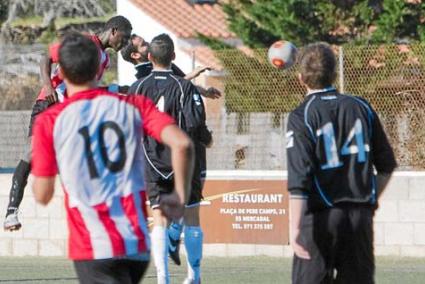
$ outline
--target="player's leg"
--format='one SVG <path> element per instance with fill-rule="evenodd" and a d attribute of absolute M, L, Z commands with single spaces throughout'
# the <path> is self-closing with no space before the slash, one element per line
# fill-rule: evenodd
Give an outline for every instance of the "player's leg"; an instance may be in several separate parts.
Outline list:
<path fill-rule="evenodd" d="M 339 214 L 334 215 L 330 210 L 324 210 L 320 212 L 310 213 L 303 215 L 300 227 L 300 233 L 297 242 L 305 248 L 310 253 L 310 259 L 306 260 L 294 255 L 292 269 L 292 284 L 332 283 L 334 258 L 338 238 L 336 231 L 341 218 Z"/>
<path fill-rule="evenodd" d="M 343 240 L 343 246 L 337 252 L 337 258 L 336 265 L 337 273 L 335 283 L 363 283 L 367 284 L 374 283 L 374 277 L 375 267 L 373 251 L 373 208 L 368 208 L 359 207 L 347 209 L 348 222 L 346 229 L 342 230 Z"/>
<path fill-rule="evenodd" d="M 21 228 L 21 224 L 18 218 L 18 209 L 22 201 L 25 187 L 27 183 L 28 177 L 30 173 L 30 160 L 26 157 L 20 160 L 15 170 L 12 179 L 12 184 L 9 195 L 9 203 L 8 203 L 6 215 L 4 223 L 4 229 L 11 231 L 18 230 Z M 29 153 L 24 156 L 29 156 L 30 150 L 30 146 L 28 146 L 27 152 Z"/>
<path fill-rule="evenodd" d="M 188 274 L 185 283 L 200 283 L 201 279 L 201 266 L 203 243 L 203 232 L 200 226 L 200 203 L 202 199 L 202 190 L 204 182 L 200 175 L 198 178 L 194 178 L 192 182 L 192 188 L 188 204 L 185 209 L 184 222 L 184 244 L 186 249 L 187 257 Z"/>
<path fill-rule="evenodd" d="M 32 127 L 35 120 L 36 116 L 48 107 L 49 105 L 47 101 L 39 100 L 34 104 L 29 125 L 29 135 L 27 147 L 26 152 L 23 157 L 19 162 L 14 172 L 12 179 L 12 185 L 10 190 L 9 199 L 9 203 L 7 207 L 6 217 L 4 224 L 4 229 L 12 231 L 17 230 L 22 226 L 18 219 L 18 209 L 22 201 L 25 187 L 27 183 L 31 168 L 30 169 L 31 147 L 31 143 Z"/>
<path fill-rule="evenodd" d="M 126 260 L 124 260 L 126 266 L 129 272 L 131 282 L 129 283 L 133 284 L 137 284 L 140 283 L 144 276 L 148 268 L 149 262 L 148 260 L 144 261 Z"/>
<path fill-rule="evenodd" d="M 148 261 L 143 261 L 123 259 L 99 259 L 97 260 L 90 260 L 74 261 L 74 267 L 80 284 L 105 283 L 113 284 L 134 283 L 139 283 L 148 266 Z M 137 270 L 139 275 L 133 275 L 134 279 L 129 271 L 136 271 Z"/>
<path fill-rule="evenodd" d="M 183 219 L 178 222 L 173 222 L 169 225 L 168 229 L 169 243 L 169 256 L 177 266 L 181 264 L 179 252 L 180 249 L 181 235 L 183 231 L 184 223 Z M 199 191 L 191 195 L 191 199 L 189 203 L 191 204 L 195 203 L 196 206 L 198 206 L 202 198 L 202 189 L 204 185 L 206 172 L 204 169 L 201 173 L 201 179 L 197 181 L 193 181 L 192 188 L 199 188 L 199 185 L 201 190 L 195 189 Z M 198 214 L 199 216 L 199 211 Z"/>
<path fill-rule="evenodd" d="M 181 220 L 172 222 L 171 223 L 168 228 L 168 235 L 169 241 L 168 252 L 170 257 L 176 265 L 181 265 L 180 255 L 179 254 L 181 238 L 181 235 L 183 231 L 183 217 Z"/>
<path fill-rule="evenodd" d="M 15 169 L 14 174 L 12 178 L 12 185 L 10 190 L 9 199 L 9 203 L 7 207 L 6 217 L 4 224 L 4 229 L 12 231 L 17 230 L 22 226 L 18 219 L 18 209 L 22 201 L 25 187 L 27 183 L 28 177 L 30 173 L 31 143 L 32 127 L 35 120 L 36 116 L 48 107 L 49 105 L 47 101 L 39 100 L 33 105 L 29 126 L 29 135 L 28 144 L 26 152 L 24 156 L 19 162 Z"/>
<path fill-rule="evenodd" d="M 200 283 L 201 275 L 201 266 L 203 243 L 203 232 L 200 226 L 200 218 L 199 209 L 199 203 L 191 207 L 190 205 L 185 209 L 184 224 L 184 242 L 187 254 L 187 260 L 188 272 L 187 277 L 184 283 Z"/>
<path fill-rule="evenodd" d="M 161 194 L 166 194 L 172 191 L 172 183 L 147 183 L 147 189 L 152 210 L 153 224 L 153 228 L 151 233 L 152 253 L 153 256 L 157 274 L 157 284 L 166 284 L 170 283 L 169 277 L 168 266 L 168 235 L 167 230 L 168 222 L 167 218 L 163 215 L 161 210 L 159 207 L 159 203 Z"/>

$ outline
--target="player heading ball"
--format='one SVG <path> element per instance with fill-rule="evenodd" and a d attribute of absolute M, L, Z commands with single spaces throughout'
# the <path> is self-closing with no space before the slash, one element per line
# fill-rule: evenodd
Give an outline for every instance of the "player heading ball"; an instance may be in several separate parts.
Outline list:
<path fill-rule="evenodd" d="M 32 167 L 34 178 L 33 188 L 35 199 L 42 204 L 48 204 L 53 195 L 56 173 L 60 174 L 65 195 L 65 204 L 69 229 L 69 256 L 74 262 L 74 266 L 81 283 L 139 283 L 145 272 L 149 261 L 150 245 L 146 219 L 144 173 L 144 164 L 141 158 L 141 138 L 146 134 L 170 147 L 173 157 L 172 165 L 176 179 L 173 193 L 162 200 L 160 205 L 164 214 L 174 219 L 182 217 L 193 170 L 193 145 L 189 137 L 176 126 L 173 119 L 167 114 L 159 112 L 150 100 L 142 96 L 123 96 L 97 87 L 96 76 L 99 60 L 99 53 L 95 43 L 83 35 L 74 33 L 65 37 L 59 51 L 60 74 L 64 79 L 69 97 L 61 104 L 54 105 L 41 114 L 36 120 L 34 128 Z"/>
<path fill-rule="evenodd" d="M 382 193 L 396 165 L 393 151 L 376 113 L 367 101 L 361 98 L 339 93 L 333 86 L 336 76 L 336 61 L 332 48 L 326 43 L 315 43 L 306 47 L 301 55 L 299 80 L 308 89 L 304 102 L 289 114 L 287 132 L 288 188 L 290 192 L 291 233 L 290 238 L 294 253 L 292 282 L 305 284 L 312 283 L 374 283 L 373 226 L 373 217 L 379 195 Z M 374 168 L 378 174 L 374 175 Z"/>

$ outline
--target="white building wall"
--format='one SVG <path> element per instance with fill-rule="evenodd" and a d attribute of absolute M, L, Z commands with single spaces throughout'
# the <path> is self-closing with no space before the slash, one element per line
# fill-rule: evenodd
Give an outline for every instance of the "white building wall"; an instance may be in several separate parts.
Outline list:
<path fill-rule="evenodd" d="M 186 73 L 192 72 L 192 57 L 188 54 L 179 48 L 179 40 L 171 31 L 144 12 L 130 1 L 126 0 L 117 0 L 117 14 L 124 16 L 130 21 L 133 27 L 133 32 L 143 37 L 145 40 L 150 41 L 157 35 L 164 33 L 169 34 L 175 43 L 176 60 L 173 62 Z M 135 80 L 135 70 L 133 65 L 123 60 L 121 56 L 119 56 L 118 65 L 118 80 L 120 85 L 127 85 L 132 84 Z"/>

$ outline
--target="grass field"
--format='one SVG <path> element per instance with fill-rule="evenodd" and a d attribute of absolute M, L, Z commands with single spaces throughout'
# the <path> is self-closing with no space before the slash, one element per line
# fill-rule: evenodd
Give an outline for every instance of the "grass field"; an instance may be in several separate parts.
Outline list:
<path fill-rule="evenodd" d="M 244 283 L 290 283 L 291 260 L 287 258 L 257 257 L 217 258 L 215 257 L 208 257 L 203 260 L 203 283 L 235 284 Z M 78 283 L 71 262 L 62 258 L 20 258 L 0 257 L 0 283 L 34 283 L 38 284 L 43 283 Z M 381 284 L 389 283 L 418 284 L 425 283 L 425 259 L 379 257 L 377 260 L 377 270 L 376 283 Z M 185 276 L 186 267 L 177 267 L 177 266 L 170 264 L 171 276 L 171 283 L 181 283 Z M 149 270 L 143 282 L 151 284 L 157 283 L 152 262 Z"/>

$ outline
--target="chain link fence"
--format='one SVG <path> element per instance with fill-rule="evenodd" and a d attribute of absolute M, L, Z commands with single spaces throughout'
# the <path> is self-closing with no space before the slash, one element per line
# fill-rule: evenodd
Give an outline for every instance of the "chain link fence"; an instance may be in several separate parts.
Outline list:
<path fill-rule="evenodd" d="M 302 101 L 305 91 L 297 79 L 297 65 L 285 71 L 275 70 L 267 61 L 266 50 L 258 50 L 248 53 L 237 50 L 216 51 L 216 57 L 220 59 L 224 71 L 219 75 L 206 81 L 208 85 L 216 86 L 223 90 L 225 99 L 223 105 L 216 101 L 208 101 L 208 123 L 213 132 L 215 144 L 208 152 L 208 169 L 213 170 L 286 170 L 285 145 L 285 129 L 288 113 Z M 334 47 L 339 60 L 337 86 L 340 91 L 364 97 L 369 100 L 380 116 L 397 156 L 400 170 L 425 170 L 425 45 L 352 46 Z M 29 47 L 5 46 L 0 45 L 0 94 L 2 98 L 0 116 L 0 168 L 14 167 L 25 149 L 29 118 L 29 112 L 15 110 L 30 110 L 40 87 L 38 71 L 38 61 L 45 50 L 45 46 L 35 46 L 27 53 Z"/>
<path fill-rule="evenodd" d="M 225 96 L 225 111 L 218 117 L 214 115 L 210 116 L 210 126 L 214 129 L 216 145 L 208 152 L 209 169 L 286 170 L 285 147 L 285 127 L 288 113 L 302 101 L 305 91 L 297 79 L 297 65 L 285 71 L 275 70 L 267 61 L 266 50 L 257 50 L 247 54 L 239 50 L 224 50 L 215 52 L 224 67 L 223 83 Z M 336 86 L 342 92 L 366 98 L 379 114 L 394 150 L 401 170 L 425 170 L 425 44 L 413 45 L 347 46 L 334 48 L 338 59 L 338 75 Z"/>

